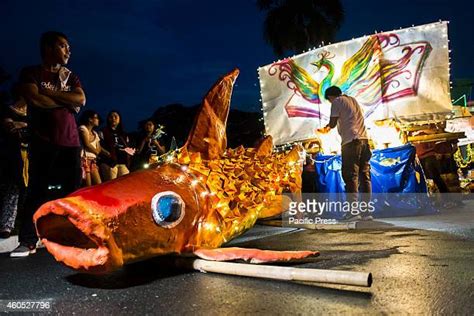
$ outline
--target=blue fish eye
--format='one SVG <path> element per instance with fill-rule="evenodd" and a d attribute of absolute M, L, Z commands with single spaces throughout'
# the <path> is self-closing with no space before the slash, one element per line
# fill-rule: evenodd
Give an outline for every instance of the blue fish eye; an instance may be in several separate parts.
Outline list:
<path fill-rule="evenodd" d="M 171 228 L 177 225 L 181 221 L 184 216 L 185 211 L 185 204 L 181 197 L 177 193 L 170 191 L 165 191 L 157 194 L 153 197 L 151 203 L 152 215 L 154 220 L 157 225 L 167 228 Z"/>

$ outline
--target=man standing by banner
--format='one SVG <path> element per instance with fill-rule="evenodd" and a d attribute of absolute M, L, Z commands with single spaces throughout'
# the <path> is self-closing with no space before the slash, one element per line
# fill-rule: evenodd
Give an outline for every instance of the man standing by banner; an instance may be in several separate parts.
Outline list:
<path fill-rule="evenodd" d="M 331 108 L 330 121 L 328 125 L 318 130 L 319 132 L 326 133 L 336 126 L 341 137 L 342 141 L 341 145 L 342 171 L 342 176 L 345 183 L 346 194 L 353 194 L 347 197 L 349 201 L 358 201 L 358 192 L 368 194 L 368 201 L 372 190 L 371 184 L 370 167 L 369 161 L 372 155 L 370 148 L 362 110 L 356 99 L 347 95 L 343 95 L 341 89 L 336 86 L 332 86 L 325 90 L 325 98 L 331 102 Z M 363 213 L 361 215 L 367 218 L 369 214 Z"/>

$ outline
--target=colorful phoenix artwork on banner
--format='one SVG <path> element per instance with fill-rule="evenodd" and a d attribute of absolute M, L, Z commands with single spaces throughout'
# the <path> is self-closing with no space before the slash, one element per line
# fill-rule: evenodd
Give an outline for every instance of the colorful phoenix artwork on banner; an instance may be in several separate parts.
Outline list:
<path fill-rule="evenodd" d="M 277 145 L 311 138 L 315 136 L 315 129 L 325 125 L 329 121 L 330 103 L 324 99 L 324 92 L 329 86 L 338 85 L 345 94 L 355 97 L 361 105 L 368 125 L 374 121 L 392 118 L 404 122 L 435 120 L 444 119 L 452 109 L 449 86 L 449 58 L 447 28 L 447 22 L 438 22 L 421 26 L 381 33 L 323 47 L 259 68 L 259 73 L 266 133 L 272 136 Z"/>

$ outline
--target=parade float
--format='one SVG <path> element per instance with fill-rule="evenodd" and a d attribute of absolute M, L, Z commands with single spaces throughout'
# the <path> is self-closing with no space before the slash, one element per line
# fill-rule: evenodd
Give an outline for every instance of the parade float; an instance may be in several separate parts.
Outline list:
<path fill-rule="evenodd" d="M 318 134 L 316 130 L 328 124 L 331 104 L 323 98 L 325 89 L 334 85 L 340 87 L 343 92 L 357 99 L 363 110 L 373 152 L 371 162 L 374 193 L 398 192 L 409 193 L 426 192 L 427 188 L 421 167 L 416 157 L 414 144 L 427 143 L 435 144 L 449 142 L 456 144 L 459 138 L 464 138 L 464 132 L 451 132 L 446 130 L 446 124 L 453 116 L 450 92 L 449 55 L 447 22 L 440 22 L 370 35 L 313 49 L 301 54 L 258 68 L 266 133 L 274 138 L 277 151 L 289 149 L 293 144 L 318 141 L 320 145 L 320 154 L 316 158 L 316 181 L 319 192 L 336 192 L 344 190 L 341 173 L 340 148 L 340 138 L 335 129 L 328 134 Z M 410 209 L 402 215 L 419 214 L 415 209 Z M 447 172 L 457 179 L 457 171 L 452 169 Z M 457 191 L 456 185 L 451 184 L 453 191 Z"/>
<path fill-rule="evenodd" d="M 201 259 L 176 259 L 177 265 L 203 271 L 286 280 L 294 280 L 369 286 L 373 283 L 371 274 L 366 272 L 338 271 L 230 263 L 222 261 L 242 260 L 258 263 L 295 260 L 319 255 L 318 251 L 282 251 L 253 249 L 221 246 L 253 227 L 258 219 L 265 218 L 280 214 L 284 211 L 284 193 L 299 194 L 301 190 L 301 173 L 300 154 L 301 148 L 297 146 L 287 154 L 272 152 L 273 145 L 271 136 L 264 137 L 256 148 L 227 149 L 226 126 L 233 86 L 239 72 L 236 68 L 217 82 L 205 96 L 186 143 L 183 147 L 168 153 L 165 161 L 152 165 L 148 168 L 99 185 L 82 189 L 63 198 L 45 203 L 33 216 L 39 238 L 56 260 L 75 270 L 90 273 L 108 273 L 119 269 L 127 264 L 162 255 L 193 256 Z"/>

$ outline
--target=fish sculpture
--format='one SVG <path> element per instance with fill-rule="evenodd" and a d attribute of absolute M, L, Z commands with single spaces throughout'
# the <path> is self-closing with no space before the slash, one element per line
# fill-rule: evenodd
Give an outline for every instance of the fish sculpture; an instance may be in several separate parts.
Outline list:
<path fill-rule="evenodd" d="M 319 253 L 312 251 L 278 251 L 238 248 L 219 248 L 224 244 L 251 228 L 258 219 L 274 216 L 283 212 L 284 192 L 301 193 L 301 166 L 298 146 L 287 154 L 272 153 L 272 141 L 270 137 L 264 138 L 256 148 L 245 148 L 227 149 L 225 131 L 233 85 L 239 73 L 238 69 L 234 69 L 215 84 L 205 96 L 185 145 L 168 156 L 166 161 L 108 182 L 76 191 L 64 198 L 48 202 L 41 206 L 33 216 L 38 235 L 47 249 L 57 260 L 74 269 L 90 273 L 107 273 L 120 268 L 126 264 L 161 255 L 177 255 L 190 253 L 208 260 L 227 260 L 242 259 L 257 263 L 305 258 Z"/>

